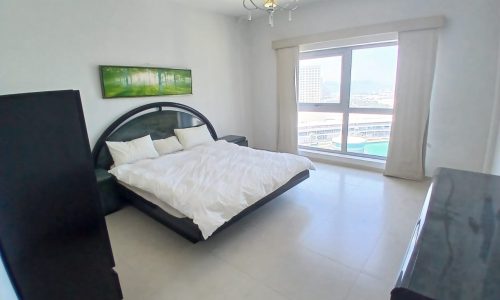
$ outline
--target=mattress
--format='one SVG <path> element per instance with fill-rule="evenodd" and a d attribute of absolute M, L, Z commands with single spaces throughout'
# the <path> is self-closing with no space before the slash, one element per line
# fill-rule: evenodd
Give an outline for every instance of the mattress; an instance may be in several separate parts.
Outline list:
<path fill-rule="evenodd" d="M 152 194 L 139 188 L 129 185 L 119 180 L 118 179 L 118 183 L 142 198 L 157 206 L 164 211 L 170 215 L 179 218 L 184 218 L 188 217 L 186 216 L 173 207 L 167 203 L 159 199 L 159 198 Z"/>
<path fill-rule="evenodd" d="M 167 204 L 175 209 L 193 221 L 199 228 L 205 240 L 222 225 L 245 209 L 276 190 L 285 184 L 292 178 L 303 171 L 315 168 L 308 158 L 286 153 L 278 153 L 242 147 L 225 141 L 219 140 L 194 147 L 190 149 L 152 159 L 146 159 L 112 168 L 109 172 L 115 176 L 118 180 L 132 187 L 140 189 L 135 191 L 139 195 L 145 191 L 156 198 L 148 197 L 150 201 L 160 207 L 164 207 L 163 203 Z"/>

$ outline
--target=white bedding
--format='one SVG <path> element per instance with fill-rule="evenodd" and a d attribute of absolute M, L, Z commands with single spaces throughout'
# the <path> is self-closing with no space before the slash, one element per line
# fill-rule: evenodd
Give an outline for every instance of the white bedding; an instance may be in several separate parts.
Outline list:
<path fill-rule="evenodd" d="M 312 162 L 307 158 L 291 154 L 270 152 L 243 147 L 222 140 L 215 142 L 211 142 L 183 151 L 116 167 L 108 171 L 120 181 L 150 193 L 190 218 L 197 224 L 206 240 L 216 229 L 243 210 L 277 189 L 299 173 L 308 169 L 314 169 Z"/>
<path fill-rule="evenodd" d="M 144 199 L 154 204 L 159 207 L 168 214 L 177 218 L 185 218 L 186 216 L 174 208 L 164 201 L 160 200 L 159 198 L 152 194 L 148 192 L 144 191 L 140 189 L 127 184 L 118 180 L 118 183 L 132 192 Z"/>

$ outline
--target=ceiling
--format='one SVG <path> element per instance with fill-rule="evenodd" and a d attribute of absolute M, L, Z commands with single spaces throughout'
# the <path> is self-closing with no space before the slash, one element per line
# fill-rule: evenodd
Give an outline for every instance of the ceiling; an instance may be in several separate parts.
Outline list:
<path fill-rule="evenodd" d="M 247 11 L 243 8 L 242 3 L 243 0 L 185 0 L 170 0 L 184 5 L 192 7 L 209 11 L 216 12 L 223 14 L 237 17 L 246 15 Z M 320 0 L 299 0 L 299 9 L 303 6 L 307 5 L 313 2 L 322 1 Z M 257 3 L 263 3 L 263 0 L 253 0 Z M 281 2 L 285 2 L 289 0 L 281 0 Z"/>

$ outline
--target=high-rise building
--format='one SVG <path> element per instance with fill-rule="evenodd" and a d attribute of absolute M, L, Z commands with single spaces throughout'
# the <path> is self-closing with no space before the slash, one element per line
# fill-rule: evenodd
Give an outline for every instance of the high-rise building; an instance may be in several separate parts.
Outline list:
<path fill-rule="evenodd" d="M 299 96 L 298 98 L 300 103 L 317 103 L 321 101 L 321 67 L 318 65 L 312 65 L 308 66 L 300 66 L 299 71 Z"/>

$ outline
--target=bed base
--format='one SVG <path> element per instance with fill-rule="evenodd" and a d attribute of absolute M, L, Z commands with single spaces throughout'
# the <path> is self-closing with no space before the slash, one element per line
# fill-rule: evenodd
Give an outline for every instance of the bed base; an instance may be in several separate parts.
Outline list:
<path fill-rule="evenodd" d="M 171 229 L 193 243 L 205 240 L 197 225 L 189 218 L 177 218 L 167 213 L 154 204 L 144 199 L 121 185 L 118 185 L 120 195 L 126 199 L 131 204 L 135 207 Z M 216 230 L 213 235 L 218 233 L 237 221 L 265 204 L 269 202 L 309 177 L 309 170 L 305 170 L 295 176 L 284 185 L 247 208 L 235 216 Z"/>
<path fill-rule="evenodd" d="M 129 141 L 149 134 L 154 139 L 162 139 L 174 135 L 174 128 L 188 128 L 205 124 L 214 140 L 219 140 L 214 127 L 206 117 L 198 111 L 186 105 L 170 102 L 155 102 L 138 107 L 126 113 L 113 122 L 98 139 L 92 151 L 93 158 L 96 169 L 108 170 L 113 162 L 105 143 L 107 141 Z M 140 210 L 194 243 L 204 240 L 198 227 L 190 218 L 177 218 L 170 215 L 157 206 L 142 198 L 116 182 L 118 194 Z M 298 174 L 271 194 L 258 201 L 244 210 L 220 227 L 214 234 L 219 232 L 259 207 L 270 201 L 309 177 L 309 171 L 307 170 Z"/>

